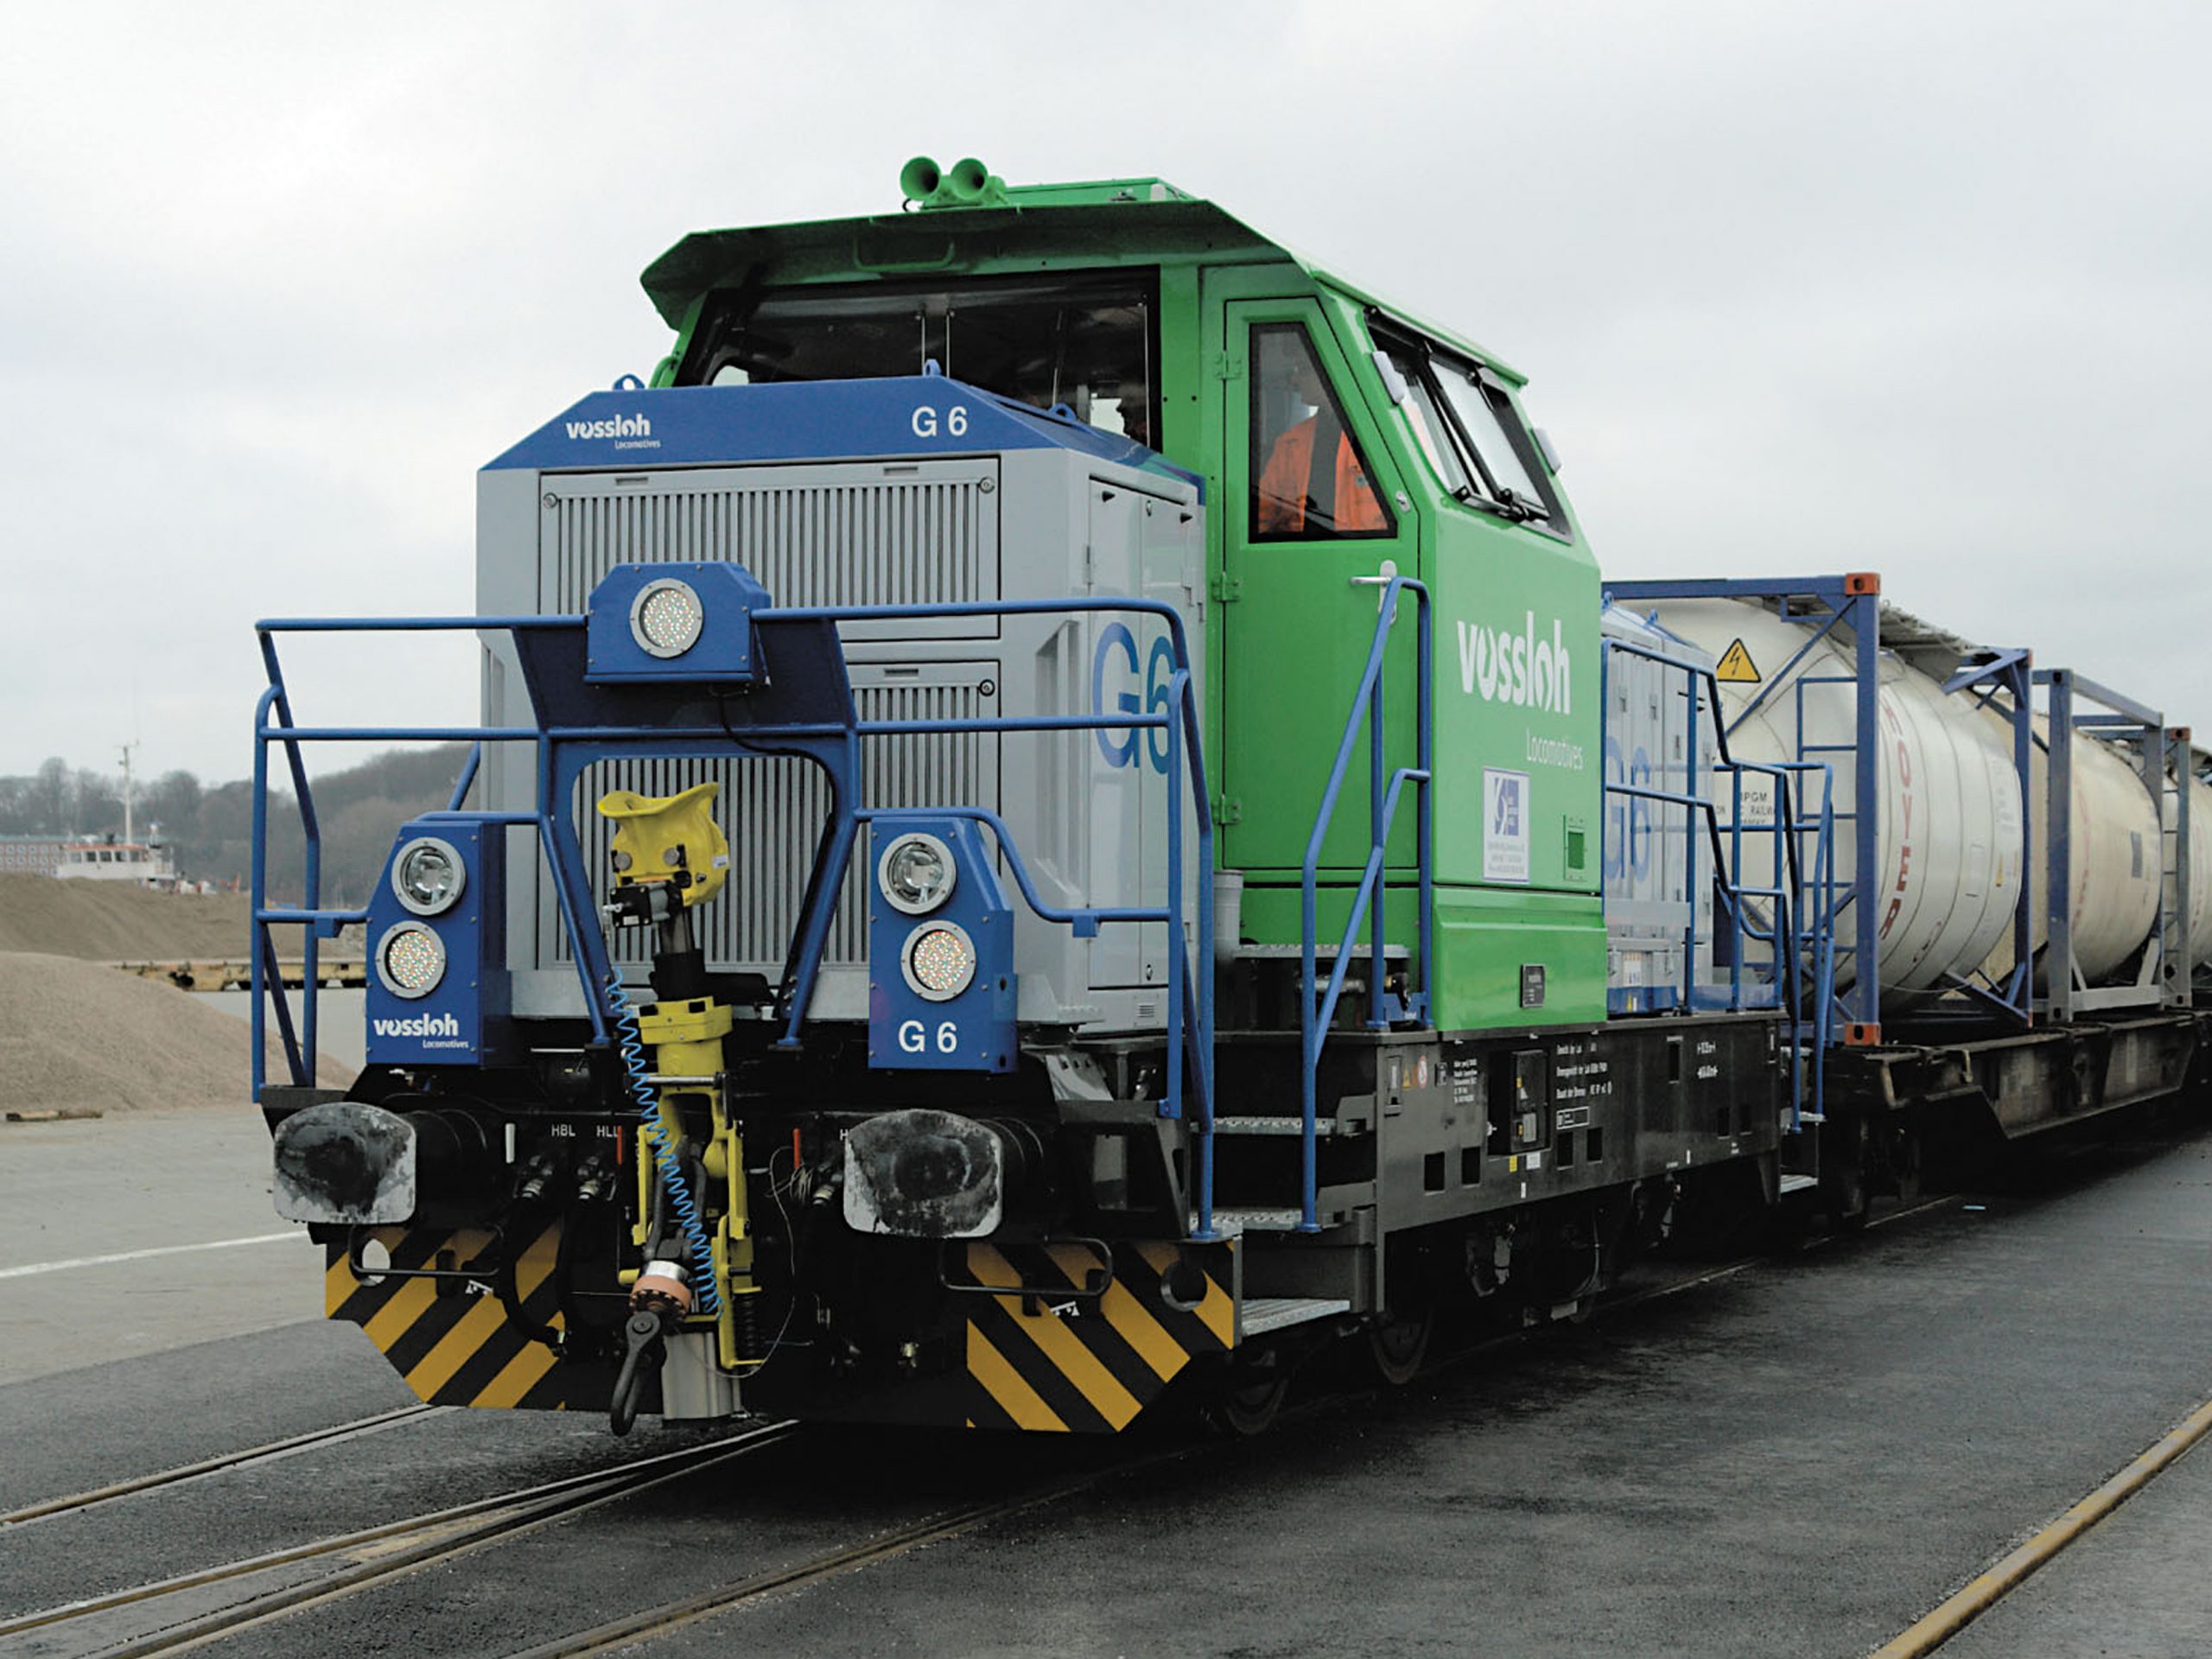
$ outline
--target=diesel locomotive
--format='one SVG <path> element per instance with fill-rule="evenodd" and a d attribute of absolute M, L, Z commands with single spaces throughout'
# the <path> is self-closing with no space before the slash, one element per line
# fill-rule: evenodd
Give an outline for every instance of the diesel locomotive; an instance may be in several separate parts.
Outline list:
<path fill-rule="evenodd" d="M 1879 1192 L 1910 1190 L 1933 1137 L 2032 1135 L 2185 1087 L 2203 1035 L 2193 982 L 2212 944 L 2212 836 L 2189 836 L 2203 758 L 2155 711 L 2018 650 L 1988 650 L 1886 607 L 1872 575 L 1605 584 L 1510 365 L 1156 178 L 1010 188 L 979 164 L 912 162 L 895 213 L 687 236 L 643 276 L 675 343 L 650 376 L 582 397 L 480 471 L 475 608 L 466 615 L 258 623 L 269 683 L 256 714 L 256 1098 L 273 1132 L 276 1204 L 323 1249 L 329 1314 L 359 1325 L 423 1401 L 709 1422 L 736 1415 L 1116 1433 L 1171 1394 L 1254 1429 L 1304 1357 L 1347 1344 L 1389 1382 L 1412 1375 L 1441 1315 L 1475 1301 L 1533 1322 L 1582 1312 L 1630 1254 L 1688 1218 L 1814 1205 L 1847 1223 Z M 283 658 L 319 633 L 459 630 L 481 641 L 481 713 L 446 728 L 322 725 L 294 706 Z M 404 823 L 365 907 L 322 902 L 309 746 L 465 739 L 450 804 Z M 347 1090 L 315 1087 L 316 951 L 351 925 L 367 936 L 366 1066 Z M 305 893 L 272 897 L 265 849 L 277 833 L 305 836 Z M 296 1002 L 274 970 L 296 938 L 310 964 Z"/>

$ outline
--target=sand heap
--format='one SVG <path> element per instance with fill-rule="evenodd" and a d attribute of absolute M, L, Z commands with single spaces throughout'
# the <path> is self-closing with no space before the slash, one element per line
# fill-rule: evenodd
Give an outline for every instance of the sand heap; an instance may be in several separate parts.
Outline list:
<path fill-rule="evenodd" d="M 0 875 L 0 952 L 32 952 L 106 962 L 244 959 L 249 955 L 250 900 L 245 893 L 196 894 L 166 893 L 122 883 L 11 873 Z M 288 956 L 299 954 L 293 940 L 280 940 L 280 950 Z"/>
<path fill-rule="evenodd" d="M 93 1108 L 105 1112 L 223 1106 L 250 1111 L 251 1031 L 247 1022 L 162 982 L 129 976 L 97 963 L 50 955 L 0 952 L 0 1110 Z M 326 1061 L 324 1082 L 340 1086 L 350 1081 Z M 284 1077 L 280 1052 L 272 1042 L 270 1076 Z"/>

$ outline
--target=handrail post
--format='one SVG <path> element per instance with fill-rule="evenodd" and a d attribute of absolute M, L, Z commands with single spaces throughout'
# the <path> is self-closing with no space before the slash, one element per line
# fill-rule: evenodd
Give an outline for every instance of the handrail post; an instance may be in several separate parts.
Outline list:
<path fill-rule="evenodd" d="M 1684 1005 L 1694 1003 L 1698 901 L 1696 838 L 1691 829 L 1694 808 L 1684 807 L 1685 895 L 1687 900 L 1688 925 L 1685 944 L 1684 982 Z M 1697 715 L 1699 701 L 1694 677 L 1686 672 L 1687 714 L 1686 771 L 1694 773 L 1698 752 Z M 1688 792 L 1695 797 L 1699 791 L 1694 788 Z"/>
<path fill-rule="evenodd" d="M 281 688 L 273 683 L 260 695 L 256 711 L 250 855 L 250 957 L 249 968 L 251 1097 L 257 1104 L 266 1081 L 266 986 L 263 966 L 264 947 L 269 938 L 269 924 L 261 918 L 266 906 L 267 775 L 266 716 Z"/>
<path fill-rule="evenodd" d="M 1387 647 L 1368 703 L 1370 752 L 1370 853 L 1382 855 L 1387 870 L 1387 849 L 1384 839 L 1383 810 L 1384 750 L 1385 741 L 1384 709 L 1387 658 Z M 1387 879 L 1379 885 L 1370 916 L 1370 959 L 1369 973 L 1369 1030 L 1382 1030 L 1389 1026 L 1383 1012 L 1385 926 L 1383 893 L 1387 889 Z M 1386 629 L 1395 623 L 1394 613 L 1384 625 Z"/>
<path fill-rule="evenodd" d="M 1416 612 L 1417 648 L 1417 764 L 1424 775 L 1420 783 L 1417 853 L 1419 893 L 1418 937 L 1421 1019 L 1433 1022 L 1436 1017 L 1433 995 L 1433 617 L 1426 590 L 1419 593 Z"/>
<path fill-rule="evenodd" d="M 1162 1115 L 1176 1120 L 1183 1116 L 1184 1078 L 1188 1059 L 1183 1047 L 1187 943 L 1182 927 L 1183 906 L 1182 877 L 1183 843 L 1181 814 L 1180 734 L 1173 721 L 1166 728 L 1167 760 L 1165 779 L 1167 819 L 1166 831 L 1168 865 L 1166 1089 Z"/>

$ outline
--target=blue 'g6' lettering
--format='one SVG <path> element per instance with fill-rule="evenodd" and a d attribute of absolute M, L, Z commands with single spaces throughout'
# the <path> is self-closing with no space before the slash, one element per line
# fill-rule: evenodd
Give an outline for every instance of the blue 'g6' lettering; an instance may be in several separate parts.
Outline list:
<path fill-rule="evenodd" d="M 1127 625 L 1114 621 L 1101 630 L 1093 663 L 1093 714 L 1107 714 L 1105 683 L 1109 654 L 1117 653 L 1125 659 L 1129 677 L 1134 681 L 1139 668 L 1135 640 Z M 1109 728 L 1098 728 L 1095 735 L 1108 765 L 1118 769 L 1134 764 L 1138 747 L 1137 729 L 1127 728 L 1118 741 Z M 1125 714 L 1136 714 L 1141 706 L 1137 694 L 1133 690 L 1116 692 L 1113 708 Z"/>
<path fill-rule="evenodd" d="M 1135 689 L 1140 666 L 1136 639 L 1126 624 L 1113 621 L 1101 629 L 1092 665 L 1093 713 L 1101 715 L 1112 712 L 1135 715 L 1141 710 L 1154 716 L 1170 712 L 1169 683 L 1175 671 L 1173 643 L 1164 634 L 1154 640 L 1144 663 L 1142 696 Z M 1139 728 L 1122 728 L 1117 736 L 1112 728 L 1099 728 L 1095 734 L 1106 763 L 1117 769 L 1136 765 L 1139 753 Z M 1153 770 L 1164 775 L 1167 766 L 1167 733 L 1164 727 L 1145 728 L 1144 751 Z M 1109 708 L 1107 688 L 1109 659 L 1116 658 L 1124 665 L 1129 685 L 1113 693 Z"/>

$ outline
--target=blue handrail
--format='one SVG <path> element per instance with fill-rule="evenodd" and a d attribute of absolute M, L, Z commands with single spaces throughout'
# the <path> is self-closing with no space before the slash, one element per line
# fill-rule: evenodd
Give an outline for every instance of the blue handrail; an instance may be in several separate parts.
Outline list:
<path fill-rule="evenodd" d="M 1807 1026 L 1812 1027 L 1809 1052 L 1818 1054 L 1827 1047 L 1833 991 L 1835 911 L 1827 901 L 1834 841 L 1833 769 L 1827 763 L 1801 760 L 1764 763 L 1738 760 L 1729 749 L 1730 723 L 1715 720 L 1715 772 L 1730 777 L 1732 813 L 1724 845 L 1716 798 L 1698 789 L 1671 791 L 1607 780 L 1606 793 L 1681 807 L 1702 823 L 1713 854 L 1714 878 L 1732 942 L 1726 1007 L 1737 1011 L 1751 1005 L 1743 982 L 1743 940 L 1766 945 L 1773 988 L 1789 1026 L 1791 1128 L 1802 1122 Z M 1701 702 L 1717 711 L 1721 706 L 1717 673 L 1707 663 L 1611 637 L 1603 640 L 1605 663 L 1618 651 L 1683 674 L 1690 704 L 1688 769 L 1696 779 L 1696 711 Z M 1695 836 L 1683 825 L 1693 856 L 1688 872 L 1688 922 L 1685 931 L 1681 1004 L 1697 1004 Z M 1746 774 L 1772 779 L 1774 807 L 1770 823 L 1745 823 L 1742 782 Z M 1755 886 L 1745 873 L 1743 840 L 1745 834 L 1768 836 L 1771 862 L 1769 885 Z M 1814 824 L 1800 824 L 1793 780 L 1816 773 L 1820 777 L 1822 804 Z M 1814 1116 L 1818 1120 L 1824 1104 L 1824 1067 L 1813 1067 Z M 1746 900 L 1766 899 L 1774 906 L 1764 927 L 1751 918 Z M 1812 875 L 1804 872 L 1804 841 L 1812 841 Z M 1801 976 L 1810 970 L 1811 986 L 1801 988 Z"/>
<path fill-rule="evenodd" d="M 731 744 L 728 728 L 607 726 L 302 727 L 295 722 L 274 637 L 279 633 L 583 629 L 583 614 L 267 619 L 255 624 L 270 683 L 257 705 L 251 912 L 257 947 L 252 957 L 253 1090 L 257 1100 L 265 1082 L 264 1013 L 274 964 L 273 925 L 305 924 L 316 937 L 365 918 L 367 911 L 319 907 L 321 833 L 301 750 L 306 741 L 464 741 L 474 747 L 439 819 L 533 826 L 537 830 L 594 1034 L 605 1038 L 603 941 L 583 925 L 591 902 L 575 833 L 555 792 L 555 749 L 563 744 L 724 743 L 742 755 L 763 742 L 929 734 L 1162 729 L 1166 738 L 1167 899 L 1161 906 L 1059 908 L 1041 899 L 1005 822 L 988 808 L 963 805 L 928 810 L 974 818 L 992 830 L 1029 907 L 1042 918 L 1092 938 L 1101 924 L 1166 924 L 1169 939 L 1167 1047 L 1181 1062 L 1169 1067 L 1161 1116 L 1183 1119 L 1187 1074 L 1197 1166 L 1194 1239 L 1213 1240 L 1214 1014 L 1213 836 L 1193 666 L 1181 614 L 1164 601 L 1128 596 L 883 606 L 768 607 L 753 613 L 756 625 L 1117 612 L 1156 616 L 1165 624 L 1173 655 L 1164 707 L 1154 712 L 941 721 L 811 721 L 747 726 L 743 743 Z M 788 965 L 786 1045 L 797 1041 L 859 824 L 878 815 L 834 790 L 833 818 L 817 874 L 820 893 L 804 918 Z M 307 847 L 304 904 L 273 906 L 267 897 L 267 760 L 272 745 L 286 751 Z M 531 812 L 467 811 L 461 808 L 486 742 L 533 742 L 537 747 L 537 798 Z M 276 997 L 288 1067 L 297 1084 L 315 1075 L 315 956 L 309 943 L 303 1041 L 295 1039 L 288 1002 Z M 1184 928 L 1185 785 L 1196 809 L 1197 926 Z"/>
<path fill-rule="evenodd" d="M 1368 1028 L 1388 1028 L 1383 991 L 1387 888 L 1383 878 L 1388 840 L 1402 786 L 1410 780 L 1420 786 L 1417 835 L 1419 973 L 1409 983 L 1404 1014 L 1425 1023 L 1429 1014 L 1429 986 L 1433 966 L 1433 663 L 1430 595 L 1425 583 L 1395 575 L 1382 588 L 1373 641 L 1306 849 L 1301 883 L 1301 1173 L 1300 1232 L 1318 1232 L 1318 1068 L 1362 922 L 1373 905 Z M 1322 849 L 1363 719 L 1370 744 L 1370 849 L 1325 994 L 1316 1001 L 1318 874 Z M 1384 663 L 1402 591 L 1417 597 L 1418 700 L 1415 766 L 1385 772 Z"/>

